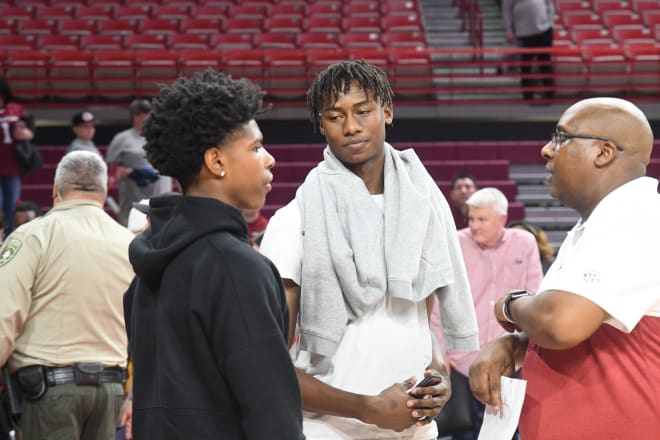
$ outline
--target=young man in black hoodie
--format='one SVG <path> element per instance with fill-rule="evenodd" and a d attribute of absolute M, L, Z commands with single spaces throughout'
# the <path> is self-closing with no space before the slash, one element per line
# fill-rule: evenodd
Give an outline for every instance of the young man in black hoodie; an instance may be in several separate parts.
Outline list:
<path fill-rule="evenodd" d="M 184 194 L 150 198 L 150 228 L 133 241 L 129 252 L 136 276 L 125 298 L 128 328 L 134 369 L 133 436 L 137 439 L 303 439 L 300 390 L 287 348 L 288 310 L 279 274 L 271 262 L 249 247 L 246 227 L 240 209 L 260 209 L 270 188 L 274 159 L 262 145 L 262 135 L 254 118 L 262 107 L 262 95 L 258 87 L 246 80 L 237 80 L 209 70 L 190 79 L 179 79 L 173 85 L 163 87 L 143 130 L 147 158 L 161 173 L 178 179 Z"/>

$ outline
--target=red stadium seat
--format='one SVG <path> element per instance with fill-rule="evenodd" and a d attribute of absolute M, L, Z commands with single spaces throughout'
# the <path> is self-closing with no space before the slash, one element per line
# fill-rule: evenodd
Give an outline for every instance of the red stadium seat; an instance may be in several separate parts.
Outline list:
<path fill-rule="evenodd" d="M 78 8 L 78 7 L 86 4 L 86 0 L 50 0 L 49 5 L 54 6 L 62 6 L 67 7 Z"/>
<path fill-rule="evenodd" d="M 419 32 L 423 31 L 421 20 L 418 14 L 410 14 L 406 15 L 385 16 L 383 19 L 383 28 L 389 32 L 403 32 L 401 31 L 412 32 L 416 31 Z"/>
<path fill-rule="evenodd" d="M 309 17 L 320 17 L 325 16 L 340 17 L 342 13 L 343 4 L 339 1 L 323 1 L 321 2 L 317 2 L 309 5 Z"/>
<path fill-rule="evenodd" d="M 240 49 L 244 50 L 249 49 L 254 49 L 254 34 L 248 33 L 237 33 L 229 34 L 223 33 L 225 34 L 218 34 L 216 38 L 215 45 L 215 49 L 228 50 Z"/>
<path fill-rule="evenodd" d="M 149 19 L 142 21 L 141 26 L 140 26 L 142 33 L 146 34 L 169 35 L 179 33 L 179 21 L 174 19 Z"/>
<path fill-rule="evenodd" d="M 337 16 L 312 16 L 307 19 L 305 26 L 306 32 L 329 33 L 342 33 L 342 23 L 341 19 Z"/>
<path fill-rule="evenodd" d="M 563 14 L 563 19 L 562 19 L 564 26 L 568 29 L 570 29 L 577 25 L 602 25 L 599 15 L 594 13 L 591 11 L 569 11 Z"/>
<path fill-rule="evenodd" d="M 78 50 L 80 47 L 80 40 L 79 36 L 73 35 L 40 35 L 37 40 L 37 47 L 41 50 Z"/>
<path fill-rule="evenodd" d="M 369 2 L 348 2 L 344 7 L 344 15 L 347 17 L 366 17 L 379 19 L 382 13 L 380 5 L 378 1 L 373 1 Z"/>
<path fill-rule="evenodd" d="M 82 51 L 60 50 L 62 51 L 53 51 L 51 55 L 49 71 L 49 80 L 50 86 L 53 96 L 66 99 L 88 99 L 92 93 L 92 54 Z"/>
<path fill-rule="evenodd" d="M 627 44 L 624 42 L 629 41 L 635 42 L 637 44 L 654 43 L 655 39 L 649 29 L 640 24 L 635 25 L 621 25 L 615 26 L 612 30 L 612 34 L 615 41 L 621 44 Z M 629 44 L 635 44 L 633 43 L 626 43 Z"/>
<path fill-rule="evenodd" d="M 119 50 L 123 48 L 123 44 L 124 38 L 120 35 L 87 35 L 82 37 L 80 43 L 81 49 L 86 50 Z"/>
<path fill-rule="evenodd" d="M 203 50 L 180 50 L 180 74 L 188 77 L 197 72 L 203 71 L 209 68 L 214 70 L 218 70 L 221 57 L 221 51 Z"/>
<path fill-rule="evenodd" d="M 108 6 L 80 6 L 77 10 L 76 18 L 86 20 L 108 20 L 113 18 L 115 13 L 115 8 Z"/>
<path fill-rule="evenodd" d="M 46 95 L 48 88 L 47 75 L 48 65 L 50 58 L 48 54 L 41 52 L 33 52 L 25 45 L 22 50 L 13 50 L 9 51 L 4 72 L 4 76 L 12 88 L 12 94 L 19 99 L 41 99 Z M 0 46 L 7 47 L 5 37 L 0 37 Z"/>
<path fill-rule="evenodd" d="M 302 32 L 304 26 L 303 19 L 299 16 L 287 16 L 273 16 L 265 21 L 265 32 L 271 32 L 298 33 Z"/>
<path fill-rule="evenodd" d="M 657 25 L 660 24 L 660 10 L 656 11 L 648 11 L 643 17 L 643 22 L 647 27 L 652 28 Z"/>
<path fill-rule="evenodd" d="M 185 4 L 181 4 L 179 5 L 160 5 L 153 9 L 152 13 L 154 18 L 168 20 L 175 20 L 180 21 L 184 19 L 192 17 L 191 12 L 191 5 Z"/>
<path fill-rule="evenodd" d="M 391 48 L 411 48 L 425 47 L 426 45 L 424 33 L 417 31 L 412 31 L 408 32 L 384 32 L 382 38 L 386 47 Z"/>
<path fill-rule="evenodd" d="M 631 11 L 610 11 L 605 13 L 602 17 L 603 22 L 609 29 L 613 29 L 615 26 L 622 25 L 641 24 L 641 17 L 635 13 Z"/>
<path fill-rule="evenodd" d="M 17 51 L 26 50 L 30 51 L 36 49 L 36 36 L 14 35 L 0 35 L 0 48 L 7 51 Z"/>
<path fill-rule="evenodd" d="M 266 91 L 270 97 L 288 99 L 303 99 L 307 88 L 307 59 L 304 51 L 294 50 L 270 50 L 265 52 L 264 63 L 268 77 L 265 83 Z"/>
<path fill-rule="evenodd" d="M 263 30 L 263 18 L 248 18 L 234 17 L 227 20 L 225 28 L 227 33 L 261 33 Z"/>
<path fill-rule="evenodd" d="M 15 34 L 16 30 L 16 25 L 17 21 L 0 19 L 0 35 L 11 35 Z"/>
<path fill-rule="evenodd" d="M 252 19 L 263 19 L 269 16 L 271 6 L 270 2 L 242 2 L 235 5 L 233 9 L 232 16 L 233 17 Z"/>
<path fill-rule="evenodd" d="M 136 58 L 136 84 L 138 92 L 141 96 L 156 96 L 159 91 L 158 84 L 168 84 L 174 81 L 178 75 L 178 55 L 174 52 L 167 50 L 143 50 L 135 52 Z"/>
<path fill-rule="evenodd" d="M 208 49 L 214 45 L 214 35 L 208 34 L 172 34 L 170 37 L 170 48 L 175 50 L 188 49 Z"/>
<path fill-rule="evenodd" d="M 131 35 L 137 33 L 138 29 L 139 22 L 134 19 L 118 19 L 114 20 L 99 21 L 98 25 L 98 34 L 121 35 Z"/>
<path fill-rule="evenodd" d="M 310 72 L 315 75 L 329 66 L 329 65 L 348 59 L 348 50 L 335 50 L 329 49 L 327 50 L 321 50 L 310 52 L 308 55 L 308 67 Z"/>
<path fill-rule="evenodd" d="M 115 12 L 115 18 L 122 20 L 130 20 L 139 21 L 146 20 L 152 18 L 151 7 L 147 5 L 137 5 L 133 4 L 133 6 L 120 6 L 116 7 Z"/>
<path fill-rule="evenodd" d="M 103 50 L 94 52 L 93 67 L 93 81 L 95 94 L 105 97 L 121 99 L 125 99 L 129 97 L 134 93 L 135 87 L 135 59 L 132 52 L 123 50 Z"/>
<path fill-rule="evenodd" d="M 370 48 L 381 49 L 383 48 L 383 44 L 380 33 L 346 33 L 341 36 L 342 46 L 349 49 L 356 48 Z"/>
<path fill-rule="evenodd" d="M 408 0 L 406 1 L 402 1 L 388 0 L 383 6 L 383 12 L 387 15 L 408 15 L 412 13 L 417 14 L 419 13 L 416 2 Z"/>
<path fill-rule="evenodd" d="M 263 71 L 263 55 L 261 51 L 249 50 L 233 50 L 231 51 L 225 51 L 221 60 L 221 70 L 226 73 L 231 75 L 235 78 L 239 78 L 246 77 L 263 86 L 264 82 Z"/>
<path fill-rule="evenodd" d="M 381 33 L 381 17 L 357 16 L 352 16 L 348 15 L 344 20 L 343 27 L 347 33 Z"/>
<path fill-rule="evenodd" d="M 660 45 L 657 43 L 654 44 L 640 45 L 633 44 L 626 47 L 626 57 L 630 60 L 631 78 L 631 84 L 635 92 L 656 95 L 660 90 Z"/>
<path fill-rule="evenodd" d="M 293 49 L 297 47 L 297 43 L 296 34 L 290 33 L 263 33 L 255 35 L 255 46 L 260 49 Z"/>
<path fill-rule="evenodd" d="M 660 11 L 660 0 L 638 0 L 633 2 L 633 8 L 636 12 L 642 16 L 647 12 L 656 11 Z"/>
<path fill-rule="evenodd" d="M 34 12 L 36 8 L 31 6 L 16 6 L 14 7 L 6 7 L 2 9 L 2 19 L 7 20 L 24 20 L 36 18 Z"/>
<path fill-rule="evenodd" d="M 372 65 L 376 66 L 380 68 L 387 73 L 390 69 L 389 62 L 389 58 L 387 52 L 381 49 L 367 48 L 353 48 L 349 50 L 349 58 L 355 60 L 363 60 L 367 62 Z"/>
<path fill-rule="evenodd" d="M 307 33 L 301 33 L 299 37 L 299 46 L 306 49 L 340 49 L 339 33 L 326 32 L 326 33 L 309 32 Z"/>
<path fill-rule="evenodd" d="M 610 11 L 630 11 L 630 5 L 628 2 L 619 0 L 609 0 L 607 1 L 602 0 L 594 2 L 594 9 L 597 13 L 603 17 L 604 13 Z"/>
<path fill-rule="evenodd" d="M 611 93 L 619 93 L 625 90 L 629 81 L 629 77 L 625 55 L 621 47 L 610 42 L 586 41 L 582 49 L 583 55 L 587 69 L 587 90 L 592 93 L 596 94 Z"/>
<path fill-rule="evenodd" d="M 28 20 L 23 20 L 17 21 L 16 26 L 16 30 L 19 35 L 27 36 L 28 35 L 51 35 L 55 33 L 56 25 L 56 21 L 49 19 L 30 19 Z"/>
<path fill-rule="evenodd" d="M 585 25 L 587 26 L 576 26 L 572 29 L 571 33 L 573 42 L 578 45 L 582 45 L 585 40 L 604 39 L 612 39 L 609 31 L 601 26 Z"/>
<path fill-rule="evenodd" d="M 97 25 L 95 20 L 89 20 L 74 19 L 72 20 L 63 20 L 58 22 L 59 33 L 65 35 L 77 35 L 81 36 L 94 34 L 97 30 Z"/>
<path fill-rule="evenodd" d="M 207 34 L 214 37 L 215 35 L 223 32 L 224 28 L 224 18 L 187 18 L 182 21 L 180 27 L 181 33 L 188 34 Z"/>
<path fill-rule="evenodd" d="M 427 89 L 432 86 L 431 71 L 432 73 L 430 58 L 428 52 L 424 50 L 408 49 L 394 49 L 389 51 L 391 60 L 391 72 L 390 81 L 396 94 L 405 95 L 422 96 L 428 93 Z"/>
<path fill-rule="evenodd" d="M 591 11 L 591 5 L 589 2 L 582 0 L 559 0 L 555 2 L 555 8 L 556 12 L 560 17 L 568 11 Z"/>
<path fill-rule="evenodd" d="M 126 37 L 125 42 L 125 47 L 130 50 L 164 50 L 167 46 L 167 39 L 165 34 L 135 34 Z"/>
<path fill-rule="evenodd" d="M 286 1 L 288 2 L 277 3 L 273 4 L 269 14 L 272 16 L 286 16 L 299 17 L 307 15 L 308 11 L 308 7 L 306 2 L 302 1 Z"/>
<path fill-rule="evenodd" d="M 35 18 L 38 18 L 60 20 L 66 20 L 74 18 L 76 12 L 76 8 L 72 6 L 68 5 L 69 6 L 44 6 L 36 8 Z"/>
<path fill-rule="evenodd" d="M 221 4 L 215 4 L 211 5 L 209 2 L 205 2 L 205 4 L 201 5 L 195 7 L 194 18 L 201 19 L 215 19 L 224 20 L 231 15 L 231 11 L 233 7 L 233 3 L 228 1 Z"/>

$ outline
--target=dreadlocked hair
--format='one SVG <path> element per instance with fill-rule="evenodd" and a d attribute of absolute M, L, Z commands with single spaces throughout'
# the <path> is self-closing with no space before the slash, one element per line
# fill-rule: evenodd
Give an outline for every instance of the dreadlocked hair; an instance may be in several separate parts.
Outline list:
<path fill-rule="evenodd" d="M 161 86 L 159 95 L 153 102 L 153 107 L 144 125 L 142 133 L 146 140 L 145 149 L 148 160 L 161 174 L 171 176 L 179 180 L 191 178 L 199 172 L 202 166 L 204 153 L 208 148 L 220 146 L 231 136 L 261 112 L 263 94 L 258 86 L 246 79 L 235 80 L 222 73 L 209 69 L 190 78 L 179 78 L 173 84 Z"/>
<path fill-rule="evenodd" d="M 391 107 L 394 94 L 383 70 L 362 60 L 347 60 L 330 65 L 327 69 L 318 74 L 312 83 L 307 93 L 307 103 L 310 113 L 310 119 L 315 128 L 319 125 L 320 115 L 324 107 L 337 101 L 340 94 L 345 94 L 354 86 L 358 86 L 384 107 L 387 106 Z"/>

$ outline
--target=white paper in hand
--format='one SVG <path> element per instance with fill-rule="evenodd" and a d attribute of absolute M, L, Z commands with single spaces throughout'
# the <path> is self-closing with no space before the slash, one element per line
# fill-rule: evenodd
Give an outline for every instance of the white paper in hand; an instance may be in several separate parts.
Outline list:
<path fill-rule="evenodd" d="M 526 380 L 514 379 L 502 376 L 501 379 L 501 393 L 502 405 L 497 412 L 491 405 L 486 405 L 483 422 L 479 435 L 478 440 L 511 440 L 516 430 L 524 400 L 526 385 Z"/>

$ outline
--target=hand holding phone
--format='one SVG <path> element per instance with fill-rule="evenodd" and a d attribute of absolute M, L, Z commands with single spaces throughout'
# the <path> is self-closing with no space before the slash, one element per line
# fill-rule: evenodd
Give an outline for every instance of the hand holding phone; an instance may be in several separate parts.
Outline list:
<path fill-rule="evenodd" d="M 436 373 L 434 373 L 430 375 L 425 377 L 418 382 L 409 392 L 410 395 L 419 398 L 423 397 L 424 396 L 416 395 L 412 394 L 412 389 L 414 389 L 420 387 L 425 387 L 434 384 L 438 383 L 443 380 L 442 376 Z"/>

